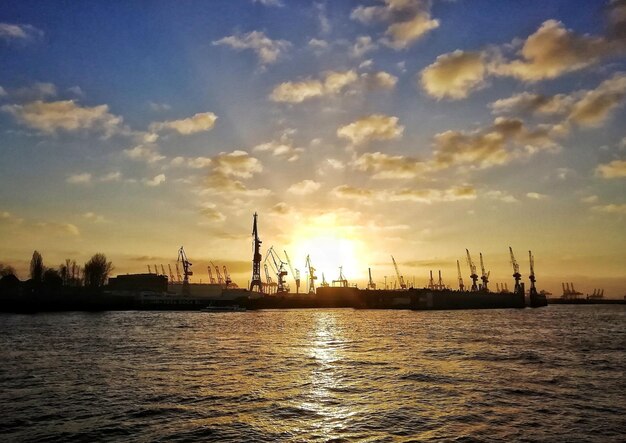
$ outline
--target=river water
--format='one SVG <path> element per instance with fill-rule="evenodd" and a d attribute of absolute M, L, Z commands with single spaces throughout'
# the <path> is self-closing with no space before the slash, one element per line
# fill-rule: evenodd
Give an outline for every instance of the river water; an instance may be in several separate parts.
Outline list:
<path fill-rule="evenodd" d="M 423 441 L 623 441 L 626 429 L 626 306 L 552 306 L 542 309 L 427 312 L 359 310 L 282 310 L 235 313 L 161 312 L 58 313 L 30 315 L 0 315 L 0 441 Z"/>

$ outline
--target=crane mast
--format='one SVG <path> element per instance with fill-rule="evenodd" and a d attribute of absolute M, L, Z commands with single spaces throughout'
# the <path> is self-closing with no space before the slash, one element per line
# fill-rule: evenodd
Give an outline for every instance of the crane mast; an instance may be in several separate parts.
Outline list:
<path fill-rule="evenodd" d="M 471 277 L 472 281 L 471 291 L 478 291 L 478 284 L 477 286 L 478 276 L 476 270 L 476 266 L 472 260 L 468 249 L 466 249 L 467 258 L 467 262 L 471 272 L 470 279 Z"/>
<path fill-rule="evenodd" d="M 397 276 L 398 282 L 398 283 L 401 289 L 406 289 L 407 287 L 404 280 L 403 276 L 400 273 L 396 262 L 393 256 L 391 256 L 394 267 Z"/>
<path fill-rule="evenodd" d="M 368 268 L 369 277 L 369 281 L 367 287 L 367 289 L 371 289 L 374 290 L 376 289 L 376 285 L 373 281 L 372 279 L 371 268 Z"/>
<path fill-rule="evenodd" d="M 348 282 L 344 275 L 343 276 L 342 266 L 340 266 L 339 269 L 339 276 L 338 280 L 333 280 L 333 285 L 334 287 L 336 282 L 340 287 L 348 287 Z M 323 283 L 325 283 L 325 279 L 323 277 Z"/>
<path fill-rule="evenodd" d="M 175 277 L 172 271 L 171 264 L 168 263 L 169 274 L 170 282 L 173 283 L 175 281 Z"/>
<path fill-rule="evenodd" d="M 521 277 L 519 266 L 514 256 L 514 254 L 511 247 L 509 247 L 510 252 L 510 256 L 511 262 L 514 272 L 513 276 L 515 280 L 515 284 L 514 293 L 518 293 L 522 290 L 522 285 L 520 283 Z"/>
<path fill-rule="evenodd" d="M 529 249 L 529 256 L 530 272 L 529 279 L 531 283 L 531 285 L 529 291 L 530 295 L 537 295 L 537 292 L 535 284 L 536 281 L 534 269 L 534 256 L 533 256 L 531 251 Z"/>
<path fill-rule="evenodd" d="M 296 286 L 296 294 L 300 293 L 299 292 L 300 286 L 300 272 L 297 268 L 294 273 L 294 270 L 291 261 L 288 255 L 286 250 L 284 250 L 284 253 L 290 270 L 292 275 L 294 278 Z"/>
<path fill-rule="evenodd" d="M 311 264 L 310 257 L 311 256 L 307 255 L 305 265 L 305 269 L 307 270 L 308 274 L 308 293 L 313 294 L 315 293 L 315 279 L 316 281 L 317 277 L 315 274 L 315 269 Z"/>
<path fill-rule="evenodd" d="M 271 261 L 272 269 L 277 277 L 277 293 L 287 293 L 289 289 L 285 282 L 285 277 L 288 273 L 284 268 L 285 263 L 283 262 L 274 250 L 272 245 L 268 250 L 265 260 L 266 261 L 271 257 Z"/>
<path fill-rule="evenodd" d="M 481 276 L 482 284 L 482 288 L 484 291 L 488 291 L 488 286 L 490 271 L 486 272 L 485 270 L 482 253 L 480 253 Z"/>
<path fill-rule="evenodd" d="M 225 288 L 227 288 L 232 285 L 232 280 L 229 274 L 225 265 L 223 265 L 224 276 Z"/>
<path fill-rule="evenodd" d="M 193 271 L 190 270 L 192 264 L 188 259 L 182 245 L 179 250 L 177 262 L 181 263 L 183 267 L 183 273 L 184 277 L 183 282 L 183 289 L 182 294 L 189 294 L 189 277 L 193 275 Z"/>
<path fill-rule="evenodd" d="M 262 257 L 260 251 L 262 241 L 260 240 L 258 234 L 257 219 L 258 215 L 255 211 L 253 218 L 253 230 L 252 232 L 254 249 L 253 260 L 253 268 L 252 277 L 250 285 L 250 292 L 257 288 L 259 292 L 263 293 L 263 287 L 261 279 L 260 270 L 261 263 Z"/>
<path fill-rule="evenodd" d="M 222 286 L 224 285 L 224 281 L 221 274 L 218 266 L 216 265 L 211 261 L 211 265 L 215 270 L 218 284 Z"/>
<path fill-rule="evenodd" d="M 464 291 L 464 283 L 462 277 L 459 260 L 457 260 L 458 279 L 459 285 L 459 289 L 460 291 Z"/>
<path fill-rule="evenodd" d="M 210 284 L 216 284 L 216 282 L 215 277 L 214 279 L 212 272 L 210 264 L 207 268 L 209 279 Z"/>

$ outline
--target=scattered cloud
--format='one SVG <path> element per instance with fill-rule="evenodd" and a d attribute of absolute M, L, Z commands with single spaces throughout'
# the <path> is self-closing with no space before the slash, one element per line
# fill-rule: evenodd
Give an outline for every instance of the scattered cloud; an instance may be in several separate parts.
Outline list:
<path fill-rule="evenodd" d="M 238 51 L 247 50 L 252 50 L 258 58 L 260 65 L 264 66 L 275 63 L 291 46 L 290 42 L 283 40 L 273 40 L 260 31 L 253 31 L 246 34 L 228 36 L 213 42 L 213 45 L 226 45 Z"/>
<path fill-rule="evenodd" d="M 84 130 L 91 130 L 101 132 L 108 137 L 123 131 L 122 124 L 123 118 L 110 113 L 108 105 L 101 105 L 93 107 L 82 107 L 73 100 L 69 100 L 50 102 L 37 101 L 22 105 L 15 104 L 2 106 L 0 109 L 13 115 L 20 123 L 44 133 L 53 134 L 60 130 L 70 132 Z"/>
<path fill-rule="evenodd" d="M 529 114 L 552 115 L 567 113 L 574 101 L 573 97 L 563 94 L 559 94 L 552 96 L 526 92 L 522 92 L 505 99 L 500 99 L 490 104 L 493 114 Z"/>
<path fill-rule="evenodd" d="M 372 40 L 370 36 L 360 36 L 356 38 L 354 45 L 350 49 L 350 56 L 353 58 L 358 59 L 362 57 L 369 52 L 373 51 L 378 47 Z"/>
<path fill-rule="evenodd" d="M 28 102 L 38 100 L 44 100 L 56 96 L 58 92 L 56 87 L 54 84 L 47 82 L 37 82 L 29 86 L 21 87 L 11 91 L 11 97 L 16 100 L 22 102 Z"/>
<path fill-rule="evenodd" d="M 213 128 L 218 117 L 213 112 L 207 112 L 203 113 L 197 113 L 188 118 L 177 120 L 151 123 L 150 130 L 154 132 L 166 130 L 174 130 L 183 135 L 188 135 L 200 132 L 210 131 Z"/>
<path fill-rule="evenodd" d="M 410 188 L 381 190 L 377 190 L 355 187 L 348 185 L 342 185 L 334 188 L 331 192 L 334 196 L 338 198 L 358 200 L 362 203 L 371 203 L 376 200 L 390 202 L 410 202 L 431 204 L 438 202 L 451 202 L 465 200 L 472 200 L 476 199 L 477 195 L 476 189 L 472 186 L 467 185 L 461 186 L 454 186 L 447 189 L 420 189 Z"/>
<path fill-rule="evenodd" d="M 588 196 L 581 198 L 581 202 L 589 204 L 598 202 L 599 198 L 597 195 L 592 195 Z"/>
<path fill-rule="evenodd" d="M 7 40 L 7 41 L 12 40 L 28 41 L 37 39 L 43 37 L 44 33 L 40 29 L 28 24 L 20 24 L 0 23 L 0 39 Z"/>
<path fill-rule="evenodd" d="M 298 195 L 308 195 L 316 192 L 321 187 L 321 183 L 311 180 L 308 179 L 295 183 L 288 188 L 287 192 Z"/>
<path fill-rule="evenodd" d="M 373 114 L 341 127 L 337 131 L 337 137 L 344 138 L 350 140 L 353 145 L 359 145 L 372 140 L 391 140 L 401 138 L 404 130 L 404 126 L 398 124 L 399 119 L 394 116 L 390 116 L 379 114 Z"/>
<path fill-rule="evenodd" d="M 218 171 L 215 171 L 208 177 L 204 183 L 205 187 L 198 189 L 196 193 L 201 196 L 208 194 L 216 194 L 221 195 L 238 194 L 250 197 L 261 197 L 270 195 L 271 191 L 265 188 L 249 189 L 243 182 Z"/>
<path fill-rule="evenodd" d="M 77 173 L 79 174 L 74 174 L 69 176 L 66 180 L 67 183 L 74 184 L 86 184 L 91 183 L 92 178 L 92 174 L 88 173 Z"/>
<path fill-rule="evenodd" d="M 104 175 L 98 179 L 100 180 L 98 181 L 105 182 L 116 182 L 121 180 L 122 176 L 121 172 L 117 171 L 115 171 Z"/>
<path fill-rule="evenodd" d="M 255 146 L 252 150 L 256 152 L 268 152 L 277 157 L 285 159 L 289 162 L 297 161 L 304 148 L 296 147 L 293 146 L 293 142 L 285 136 L 282 136 L 280 141 L 272 141 Z"/>
<path fill-rule="evenodd" d="M 223 222 L 226 218 L 224 214 L 215 208 L 215 205 L 207 205 L 199 210 L 203 217 L 213 222 Z"/>
<path fill-rule="evenodd" d="M 606 179 L 621 178 L 626 177 L 626 160 L 614 160 L 606 164 L 599 165 L 596 169 L 596 174 L 601 177 Z"/>
<path fill-rule="evenodd" d="M 94 223 L 104 223 L 107 221 L 104 216 L 97 214 L 93 212 L 87 212 L 83 214 L 82 213 L 82 217 L 87 220 Z"/>
<path fill-rule="evenodd" d="M 492 190 L 484 193 L 484 197 L 495 200 L 501 201 L 507 203 L 517 203 L 520 201 L 516 197 L 504 191 L 496 190 Z"/>
<path fill-rule="evenodd" d="M 361 171 L 372 173 L 372 178 L 377 179 L 401 179 L 414 178 L 427 169 L 427 165 L 412 158 L 399 155 L 395 156 L 389 155 L 379 152 L 366 153 L 357 158 L 353 163 L 354 168 Z"/>
<path fill-rule="evenodd" d="M 596 127 L 603 124 L 613 110 L 622 105 L 626 96 L 626 74 L 622 73 L 617 73 L 613 77 L 602 82 L 595 90 L 587 91 L 583 94 L 581 99 L 576 102 L 573 106 L 568 119 L 582 126 Z"/>
<path fill-rule="evenodd" d="M 157 162 L 166 158 L 157 151 L 154 146 L 148 145 L 138 145 L 132 148 L 126 149 L 123 151 L 124 155 L 131 159 L 141 161 L 148 163 L 153 163 Z"/>
<path fill-rule="evenodd" d="M 149 101 L 148 104 L 149 108 L 153 111 L 158 112 L 162 112 L 167 111 L 171 109 L 171 105 L 164 103 L 160 103 Z"/>
<path fill-rule="evenodd" d="M 213 160 L 208 157 L 187 157 L 177 156 L 170 161 L 170 165 L 177 167 L 186 167 L 192 169 L 200 169 L 205 168 L 213 164 Z"/>
<path fill-rule="evenodd" d="M 603 205 L 593 206 L 591 209 L 596 212 L 610 213 L 615 214 L 626 214 L 626 204 L 606 204 L 608 205 Z"/>
<path fill-rule="evenodd" d="M 439 27 L 439 21 L 430 16 L 430 2 L 422 0 L 378 0 L 384 5 L 368 6 L 359 6 L 352 10 L 350 18 L 365 24 L 369 24 L 377 22 L 383 22 L 388 24 L 385 35 L 381 42 L 397 50 L 406 48 L 430 31 Z"/>
<path fill-rule="evenodd" d="M 548 195 L 535 192 L 530 192 L 526 194 L 526 196 L 527 198 L 535 200 L 544 200 L 548 199 Z"/>
<path fill-rule="evenodd" d="M 424 69 L 420 74 L 420 83 L 424 90 L 430 95 L 438 99 L 446 98 L 456 100 L 466 98 L 470 92 L 483 86 L 486 73 L 486 64 L 483 53 L 477 52 L 466 52 L 457 50 L 451 53 L 438 56 L 435 62 Z"/>
<path fill-rule="evenodd" d="M 214 171 L 225 176 L 231 176 L 243 178 L 249 178 L 253 176 L 253 174 L 261 172 L 263 169 L 261 162 L 244 151 L 238 150 L 228 153 L 223 152 L 213 158 Z"/>
<path fill-rule="evenodd" d="M 258 3 L 264 6 L 273 7 L 284 7 L 284 3 L 280 0 L 252 0 L 254 4 L 255 3 Z"/>
<path fill-rule="evenodd" d="M 167 177 L 163 174 L 159 174 L 150 179 L 144 179 L 143 182 L 146 186 L 154 187 L 159 185 L 165 182 Z"/>

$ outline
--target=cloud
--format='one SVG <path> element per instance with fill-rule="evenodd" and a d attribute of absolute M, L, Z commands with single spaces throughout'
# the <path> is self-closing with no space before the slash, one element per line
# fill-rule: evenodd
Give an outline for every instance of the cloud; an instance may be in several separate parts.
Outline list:
<path fill-rule="evenodd" d="M 102 132 L 106 138 L 122 131 L 122 117 L 116 116 L 110 113 L 108 105 L 101 105 L 93 107 L 82 107 L 73 100 L 69 100 L 50 102 L 45 102 L 38 100 L 31 103 L 20 105 L 4 105 L 0 109 L 13 115 L 20 123 L 45 133 L 51 134 L 61 130 L 69 132 L 84 130 L 92 130 Z"/>
<path fill-rule="evenodd" d="M 197 190 L 197 194 L 201 196 L 208 194 L 228 195 L 229 194 L 239 194 L 251 197 L 263 197 L 271 194 L 271 190 L 263 188 L 249 189 L 244 183 L 216 170 L 206 179 L 204 188 Z"/>
<path fill-rule="evenodd" d="M 148 105 L 152 111 L 159 112 L 167 111 L 171 109 L 171 105 L 164 103 L 159 103 L 150 101 L 149 100 Z"/>
<path fill-rule="evenodd" d="M 537 200 L 544 200 L 548 198 L 548 195 L 535 192 L 530 192 L 526 194 L 527 198 Z"/>
<path fill-rule="evenodd" d="M 320 189 L 321 183 L 306 179 L 306 180 L 301 181 L 290 186 L 287 190 L 287 192 L 298 195 L 308 195 L 313 193 Z"/>
<path fill-rule="evenodd" d="M 0 97 L 3 97 L 8 95 L 5 89 L 1 86 L 0 87 Z"/>
<path fill-rule="evenodd" d="M 331 193 L 338 198 L 359 200 L 362 203 L 370 203 L 375 200 L 389 202 L 411 202 L 431 204 L 438 202 L 451 202 L 465 200 L 472 200 L 476 199 L 477 195 L 476 189 L 472 186 L 467 185 L 461 186 L 454 186 L 447 189 L 418 189 L 410 188 L 383 190 L 375 190 L 355 187 L 347 185 L 342 185 L 333 189 Z"/>
<path fill-rule="evenodd" d="M 621 178 L 626 177 L 626 160 L 614 160 L 607 164 L 603 164 L 599 165 L 596 169 L 596 174 L 601 177 L 606 179 Z"/>
<path fill-rule="evenodd" d="M 551 115 L 562 114 L 567 113 L 574 102 L 574 98 L 564 94 L 559 94 L 552 96 L 526 92 L 522 92 L 505 99 L 500 99 L 490 104 L 493 114 L 502 114 L 511 113 Z"/>
<path fill-rule="evenodd" d="M 26 101 L 26 102 L 38 100 L 43 100 L 57 95 L 57 89 L 55 85 L 51 83 L 36 82 L 32 85 L 15 89 L 11 93 L 11 97 L 19 101 Z"/>
<path fill-rule="evenodd" d="M 378 22 L 388 23 L 383 43 L 397 50 L 406 48 L 430 31 L 439 27 L 439 21 L 430 17 L 430 2 L 421 0 L 378 0 L 385 5 L 371 6 L 359 6 L 352 10 L 350 17 L 354 20 L 367 24 Z"/>
<path fill-rule="evenodd" d="M 274 214 L 279 215 L 285 215 L 291 212 L 291 208 L 284 202 L 280 202 L 276 204 L 269 210 Z"/>
<path fill-rule="evenodd" d="M 398 81 L 398 77 L 383 71 L 372 74 L 366 73 L 361 75 L 361 77 L 364 81 L 366 86 L 370 89 L 385 89 L 390 90 L 394 88 Z"/>
<path fill-rule="evenodd" d="M 468 133 L 460 131 L 449 130 L 435 135 L 434 140 L 435 147 L 434 158 L 434 168 L 444 168 L 466 164 L 474 168 L 483 169 L 507 163 L 513 159 L 525 155 L 532 155 L 542 150 L 559 148 L 554 139 L 564 135 L 564 129 L 559 125 L 541 125 L 533 130 L 528 129 L 521 120 L 498 117 L 490 127 L 473 131 Z M 507 150 L 508 144 L 523 148 L 516 151 Z"/>
<path fill-rule="evenodd" d="M 372 41 L 371 37 L 367 36 L 360 36 L 356 38 L 354 45 L 350 49 L 350 56 L 357 59 L 363 57 L 367 53 L 372 51 L 376 49 L 377 45 Z"/>
<path fill-rule="evenodd" d="M 183 135 L 188 135 L 200 132 L 210 131 L 213 127 L 218 117 L 213 112 L 206 112 L 204 113 L 197 113 L 188 118 L 177 120 L 151 123 L 150 128 L 151 131 L 160 131 L 169 129 L 174 130 Z"/>
<path fill-rule="evenodd" d="M 187 157 L 177 156 L 170 161 L 170 165 L 178 167 L 185 167 L 193 169 L 200 169 L 205 168 L 213 164 L 213 159 L 206 157 Z"/>
<path fill-rule="evenodd" d="M 565 28 L 563 24 L 556 20 L 546 20 L 538 30 L 527 38 L 520 51 L 520 58 L 512 61 L 499 63 L 494 69 L 494 73 L 498 75 L 511 76 L 526 82 L 534 82 L 558 77 L 566 73 L 582 69 L 595 64 L 604 57 L 617 53 L 621 46 L 603 37 L 584 35 L 578 35 L 571 30 Z"/>
<path fill-rule="evenodd" d="M 43 37 L 44 33 L 40 30 L 32 25 L 26 24 L 20 24 L 0 23 L 0 39 L 9 40 L 18 40 L 25 41 L 32 40 Z"/>
<path fill-rule="evenodd" d="M 332 195 L 338 198 L 350 199 L 354 199 L 364 201 L 368 201 L 376 197 L 374 191 L 367 189 L 355 187 L 348 185 L 340 185 L 331 190 Z"/>
<path fill-rule="evenodd" d="M 223 152 L 213 158 L 214 170 L 219 173 L 225 176 L 233 176 L 243 178 L 250 178 L 253 174 L 261 172 L 263 169 L 261 162 L 244 151 L 238 150 L 228 153 Z"/>
<path fill-rule="evenodd" d="M 253 0 L 253 3 L 259 3 L 264 6 L 273 7 L 284 7 L 284 3 L 280 0 Z"/>
<path fill-rule="evenodd" d="M 571 112 L 569 116 L 569 120 L 583 126 L 589 126 L 596 127 L 602 125 L 613 110 L 622 105 L 626 96 L 626 74 L 622 73 L 617 73 L 611 78 L 601 83 L 595 90 L 587 91 L 583 94 L 582 98 L 573 105 Z"/>
<path fill-rule="evenodd" d="M 225 215 L 216 209 L 214 205 L 209 205 L 200 209 L 200 213 L 207 219 L 213 222 L 221 222 L 226 219 Z"/>
<path fill-rule="evenodd" d="M 420 83 L 423 89 L 430 95 L 439 99 L 446 98 L 456 100 L 466 98 L 470 92 L 484 85 L 484 80 L 486 73 L 486 64 L 483 53 L 477 52 L 466 52 L 457 50 L 451 53 L 438 56 L 435 62 L 420 72 Z"/>
<path fill-rule="evenodd" d="M 79 174 L 74 174 L 69 176 L 66 180 L 67 183 L 74 184 L 86 184 L 91 183 L 92 178 L 92 174 L 88 173 L 77 173 Z"/>
<path fill-rule="evenodd" d="M 144 179 L 143 182 L 146 186 L 154 187 L 159 185 L 165 182 L 167 177 L 163 174 L 159 174 L 150 179 Z"/>
<path fill-rule="evenodd" d="M 282 136 L 280 141 L 273 141 L 257 145 L 252 150 L 256 152 L 270 152 L 274 156 L 283 158 L 290 162 L 296 161 L 304 150 L 304 148 L 294 147 L 292 141 Z"/>
<path fill-rule="evenodd" d="M 93 212 L 87 212 L 82 215 L 84 219 L 94 223 L 105 223 L 106 221 L 105 217 L 101 215 L 99 215 Z"/>
<path fill-rule="evenodd" d="M 615 214 L 626 214 L 626 204 L 609 204 L 605 205 L 593 206 L 591 209 L 596 212 L 610 213 Z"/>
<path fill-rule="evenodd" d="M 414 178 L 427 169 L 426 164 L 411 158 L 399 155 L 395 156 L 388 155 L 380 152 L 373 153 L 365 153 L 354 161 L 353 165 L 355 169 L 366 172 L 373 173 L 372 178 L 377 179 L 401 179 Z"/>
<path fill-rule="evenodd" d="M 591 203 L 596 203 L 599 199 L 597 195 L 592 195 L 588 196 L 581 198 L 581 202 L 584 203 L 590 204 Z"/>
<path fill-rule="evenodd" d="M 404 130 L 404 126 L 398 124 L 398 118 L 394 116 L 390 116 L 379 114 L 373 114 L 341 127 L 337 131 L 337 137 L 349 139 L 353 145 L 357 145 L 374 140 L 391 140 L 401 138 Z"/>
<path fill-rule="evenodd" d="M 143 161 L 147 163 L 153 163 L 157 162 L 166 158 L 166 157 L 157 152 L 153 147 L 144 145 L 138 145 L 132 148 L 126 149 L 123 151 L 124 155 L 131 159 L 136 160 Z"/>
<path fill-rule="evenodd" d="M 273 40 L 260 31 L 253 31 L 246 34 L 228 36 L 213 42 L 213 45 L 226 45 L 238 51 L 245 50 L 250 50 L 254 51 L 259 61 L 262 66 L 275 63 L 291 46 L 290 42 L 283 40 Z"/>
<path fill-rule="evenodd" d="M 122 176 L 121 172 L 117 171 L 115 171 L 104 175 L 100 177 L 99 181 L 104 182 L 116 182 L 121 180 Z"/>
<path fill-rule="evenodd" d="M 500 201 L 507 203 L 517 203 L 520 201 L 516 197 L 506 192 L 498 190 L 490 190 L 492 191 L 485 192 L 484 195 L 487 198 Z"/>

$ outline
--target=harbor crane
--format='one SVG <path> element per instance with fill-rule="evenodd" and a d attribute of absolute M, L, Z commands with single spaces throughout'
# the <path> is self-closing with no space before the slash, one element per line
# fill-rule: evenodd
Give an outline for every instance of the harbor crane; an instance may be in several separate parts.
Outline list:
<path fill-rule="evenodd" d="M 333 280 L 332 283 L 334 287 L 336 283 L 337 283 L 339 287 L 344 287 L 344 288 L 348 287 L 348 282 L 344 275 L 343 276 L 342 266 L 339 266 L 339 277 L 337 280 Z"/>
<path fill-rule="evenodd" d="M 285 277 L 288 274 L 284 267 L 287 264 L 281 260 L 281 259 L 275 251 L 272 246 L 268 249 L 265 260 L 267 262 L 271 257 L 270 265 L 272 269 L 277 277 L 277 293 L 289 293 L 289 288 L 285 281 Z"/>
<path fill-rule="evenodd" d="M 401 289 L 407 289 L 407 287 L 403 277 L 400 273 L 396 262 L 393 256 L 391 256 L 392 260 L 394 266 L 398 281 L 398 283 Z"/>
<path fill-rule="evenodd" d="M 490 271 L 485 272 L 485 270 L 482 253 L 479 253 L 480 258 L 481 272 L 482 288 L 483 290 L 488 292 L 488 286 Z"/>
<path fill-rule="evenodd" d="M 175 266 L 177 278 L 177 282 L 180 283 L 182 282 L 182 278 L 178 264 L 177 262 L 175 265 Z"/>
<path fill-rule="evenodd" d="M 157 265 L 154 265 L 155 274 L 158 275 L 158 269 Z"/>
<path fill-rule="evenodd" d="M 529 278 L 531 285 L 530 284 L 529 294 L 532 296 L 536 296 L 537 292 L 535 284 L 536 280 L 534 269 L 534 256 L 533 256 L 531 251 L 529 249 L 529 257 L 530 273 Z"/>
<path fill-rule="evenodd" d="M 261 279 L 260 270 L 261 263 L 262 257 L 260 250 L 262 241 L 260 239 L 258 235 L 257 219 L 258 215 L 255 211 L 253 218 L 253 230 L 252 232 L 254 249 L 253 260 L 253 266 L 252 279 L 250 285 L 250 291 L 253 291 L 256 287 L 260 293 L 263 293 L 263 287 Z"/>
<path fill-rule="evenodd" d="M 232 280 L 227 270 L 227 266 L 223 265 L 224 277 L 225 288 L 227 289 L 232 284 Z"/>
<path fill-rule="evenodd" d="M 284 252 L 291 274 L 294 278 L 295 283 L 296 287 L 296 294 L 299 294 L 300 284 L 300 271 L 297 269 L 295 269 L 295 273 L 290 259 L 288 255 L 286 250 L 284 250 Z"/>
<path fill-rule="evenodd" d="M 171 264 L 168 263 L 169 274 L 170 282 L 173 283 L 175 281 L 175 277 L 172 271 Z"/>
<path fill-rule="evenodd" d="M 216 265 L 211 261 L 211 264 L 215 270 L 217 278 L 217 281 L 220 286 L 222 286 L 224 285 L 224 281 L 221 274 L 218 266 Z"/>
<path fill-rule="evenodd" d="M 322 271 L 322 281 L 320 286 L 323 287 L 329 287 L 329 285 L 325 279 L 324 273 Z"/>
<path fill-rule="evenodd" d="M 162 275 L 166 276 L 168 275 L 165 271 L 165 269 L 163 265 L 164 264 L 159 265 L 161 266 Z"/>
<path fill-rule="evenodd" d="M 518 293 L 521 291 L 522 287 L 520 283 L 521 277 L 519 266 L 514 256 L 514 254 L 511 247 L 509 247 L 510 253 L 511 264 L 513 268 L 514 272 L 513 276 L 515 280 L 515 284 L 514 293 Z"/>
<path fill-rule="evenodd" d="M 151 267 L 148 263 L 147 267 L 148 269 L 148 273 L 151 274 L 152 274 Z"/>
<path fill-rule="evenodd" d="M 266 281 L 267 291 L 270 294 L 274 293 L 274 292 L 273 288 L 277 285 L 273 281 L 270 275 L 269 269 L 267 263 L 264 263 L 264 269 L 266 277 Z"/>
<path fill-rule="evenodd" d="M 369 277 L 369 281 L 367 285 L 367 289 L 375 290 L 376 289 L 376 285 L 373 281 L 372 279 L 371 268 L 368 268 Z"/>
<path fill-rule="evenodd" d="M 443 283 L 441 271 L 440 269 L 438 272 L 438 282 L 437 289 L 441 290 L 445 290 L 446 288 L 445 284 Z"/>
<path fill-rule="evenodd" d="M 189 277 L 193 275 L 193 271 L 190 270 L 192 264 L 188 259 L 182 245 L 179 250 L 177 263 L 178 262 L 182 263 L 184 277 L 183 282 L 183 294 L 189 294 Z"/>
<path fill-rule="evenodd" d="M 477 283 L 478 277 L 476 269 L 476 266 L 472 260 L 471 257 L 470 253 L 468 249 L 466 249 L 467 258 L 467 262 L 471 272 L 470 279 L 471 277 L 472 281 L 471 291 L 478 291 L 478 287 Z"/>
<path fill-rule="evenodd" d="M 207 267 L 208 277 L 209 275 L 209 280 L 210 284 L 216 284 L 216 281 L 214 277 L 212 272 L 211 267 L 209 264 Z"/>
<path fill-rule="evenodd" d="M 432 271 L 433 270 L 430 270 L 430 274 L 428 288 L 432 290 L 434 290 L 436 286 L 434 282 Z"/>
<path fill-rule="evenodd" d="M 458 259 L 457 261 L 458 279 L 459 285 L 459 289 L 460 291 L 464 291 L 464 284 L 461 272 L 460 263 Z"/>
<path fill-rule="evenodd" d="M 315 269 L 311 264 L 310 256 L 308 255 L 307 254 L 305 265 L 305 269 L 307 270 L 308 276 L 308 287 L 307 289 L 309 294 L 314 294 L 315 292 L 315 279 L 316 281 L 317 277 L 315 274 Z"/>

